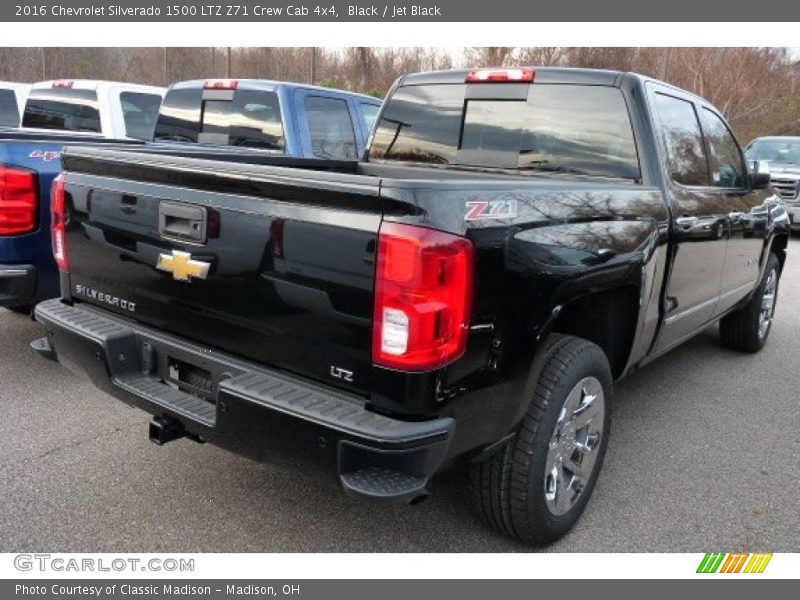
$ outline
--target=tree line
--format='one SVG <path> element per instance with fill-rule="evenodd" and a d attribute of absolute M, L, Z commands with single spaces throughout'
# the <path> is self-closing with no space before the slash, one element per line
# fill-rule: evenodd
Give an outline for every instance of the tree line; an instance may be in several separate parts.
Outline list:
<path fill-rule="evenodd" d="M 400 48 L 279 48 L 32 48 L 0 48 L 0 80 L 31 82 L 59 78 L 91 78 L 164 85 L 180 80 L 210 78 L 258 78 L 306 82 L 383 96 L 397 77 L 403 73 L 474 66 L 503 66 L 528 65 L 584 67 L 630 70 L 653 76 L 706 97 L 723 112 L 743 142 L 761 135 L 800 135 L 800 64 L 787 48 L 658 48 L 636 47 L 603 48 L 561 47 L 470 47 L 450 49 L 416 47 Z"/>

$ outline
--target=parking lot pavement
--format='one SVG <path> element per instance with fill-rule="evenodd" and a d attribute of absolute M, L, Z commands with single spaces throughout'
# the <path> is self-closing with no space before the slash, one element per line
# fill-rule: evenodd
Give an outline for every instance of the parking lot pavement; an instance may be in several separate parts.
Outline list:
<path fill-rule="evenodd" d="M 109 398 L 56 364 L 39 359 L 27 346 L 40 333 L 37 325 L 23 316 L 0 310 L 0 552 L 39 551 L 82 552 L 423 551 L 519 551 L 528 549 L 486 530 L 472 513 L 465 489 L 463 469 L 447 473 L 434 482 L 432 498 L 419 506 L 374 505 L 347 498 L 330 480 L 291 463 L 257 464 L 214 447 L 182 440 L 160 448 L 147 441 L 147 415 Z M 705 551 L 711 548 L 729 551 L 800 551 L 800 415 L 797 392 L 800 367 L 800 260 L 795 260 L 800 241 L 793 241 L 781 286 L 776 320 L 767 346 L 758 356 L 744 355 L 720 348 L 715 327 L 620 383 L 616 397 L 611 444 L 595 495 L 578 527 L 549 551 Z"/>

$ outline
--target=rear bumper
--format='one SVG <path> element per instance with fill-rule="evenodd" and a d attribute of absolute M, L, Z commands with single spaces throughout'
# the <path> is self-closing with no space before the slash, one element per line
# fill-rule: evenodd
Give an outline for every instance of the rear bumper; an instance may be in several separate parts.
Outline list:
<path fill-rule="evenodd" d="M 35 266 L 29 265 L 14 265 L 0 264 L 0 307 L 16 307 L 29 305 L 33 302 L 36 290 L 36 281 L 37 275 Z"/>
<path fill-rule="evenodd" d="M 95 309 L 68 305 L 58 300 L 48 300 L 36 306 L 35 317 L 47 330 L 46 354 L 53 351 L 60 362 L 72 371 L 88 376 L 96 386 L 122 401 L 180 424 L 187 434 L 259 460 L 278 454 L 310 460 L 334 472 L 347 492 L 377 500 L 410 501 L 425 495 L 428 480 L 443 465 L 454 434 L 455 421 L 449 417 L 421 422 L 408 422 L 381 416 L 367 409 L 363 398 L 355 397 L 216 352 L 189 342 L 103 313 Z M 211 391 L 205 400 L 163 382 L 172 378 L 170 367 L 176 360 L 210 373 Z"/>

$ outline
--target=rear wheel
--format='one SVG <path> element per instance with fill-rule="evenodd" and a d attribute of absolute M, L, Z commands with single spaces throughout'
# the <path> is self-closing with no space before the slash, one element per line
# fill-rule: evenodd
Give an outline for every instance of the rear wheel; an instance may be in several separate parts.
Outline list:
<path fill-rule="evenodd" d="M 772 325 L 777 297 L 780 272 L 780 263 L 775 254 L 770 253 L 762 279 L 751 300 L 744 306 L 723 318 L 720 323 L 720 340 L 724 346 L 737 350 L 747 352 L 757 352 L 765 345 Z"/>
<path fill-rule="evenodd" d="M 598 346 L 584 339 L 554 334 L 548 346 L 542 371 L 528 409 L 512 440 L 501 450 L 483 462 L 472 466 L 471 485 L 474 501 L 487 524 L 505 534 L 525 542 L 539 545 L 552 542 L 567 533 L 579 519 L 594 489 L 606 450 L 611 415 L 612 379 L 606 356 Z"/>

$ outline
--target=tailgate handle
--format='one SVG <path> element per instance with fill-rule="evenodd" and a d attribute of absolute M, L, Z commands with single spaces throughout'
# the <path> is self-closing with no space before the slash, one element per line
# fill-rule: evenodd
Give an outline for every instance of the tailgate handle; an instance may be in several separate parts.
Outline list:
<path fill-rule="evenodd" d="M 162 237 L 186 241 L 205 243 L 207 234 L 207 212 L 205 208 L 186 204 L 162 201 L 159 205 L 159 232 Z"/>

